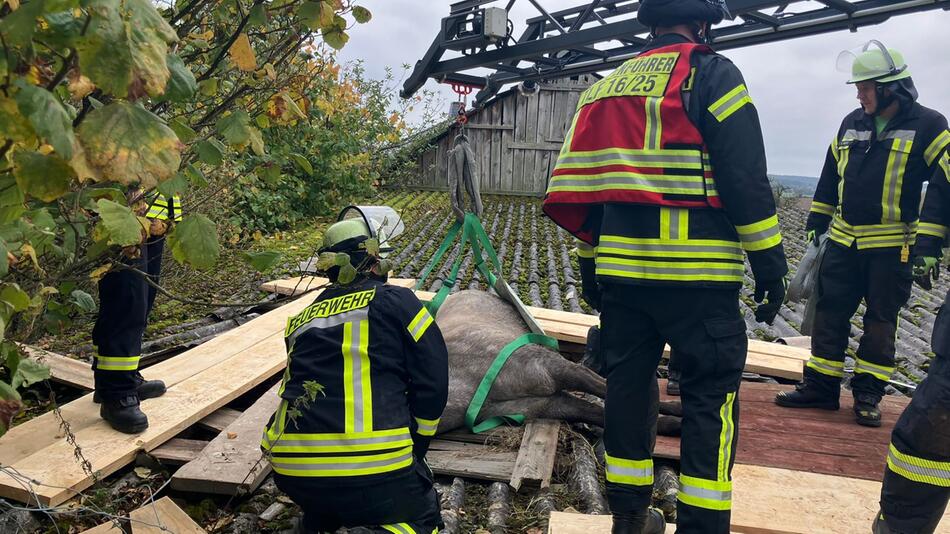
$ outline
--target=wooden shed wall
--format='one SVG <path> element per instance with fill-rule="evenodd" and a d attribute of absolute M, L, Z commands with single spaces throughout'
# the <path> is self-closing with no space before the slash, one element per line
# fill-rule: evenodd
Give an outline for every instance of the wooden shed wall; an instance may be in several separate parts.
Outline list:
<path fill-rule="evenodd" d="M 537 95 L 523 96 L 517 90 L 501 96 L 470 118 L 467 133 L 479 165 L 481 193 L 543 195 L 581 94 L 594 80 L 588 76 L 576 80 L 566 80 L 543 85 Z M 426 189 L 447 189 L 447 157 L 456 136 L 454 129 L 435 143 L 419 157 L 419 171 L 409 186 Z"/>

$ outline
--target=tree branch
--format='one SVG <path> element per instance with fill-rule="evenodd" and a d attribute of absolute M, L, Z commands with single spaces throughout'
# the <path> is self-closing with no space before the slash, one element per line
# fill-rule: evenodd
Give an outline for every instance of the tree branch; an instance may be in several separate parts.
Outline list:
<path fill-rule="evenodd" d="M 264 302 L 228 303 L 223 303 L 211 301 L 202 301 L 189 299 L 172 293 L 155 282 L 150 275 L 136 268 L 123 264 L 118 264 L 118 270 L 128 270 L 143 278 L 149 286 L 155 288 L 157 292 L 169 298 L 186 304 L 213 307 L 251 307 L 260 305 Z"/>

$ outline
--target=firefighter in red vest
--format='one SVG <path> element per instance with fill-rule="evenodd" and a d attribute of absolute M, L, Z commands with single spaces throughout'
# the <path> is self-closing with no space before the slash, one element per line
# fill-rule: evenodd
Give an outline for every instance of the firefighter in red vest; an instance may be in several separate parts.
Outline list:
<path fill-rule="evenodd" d="M 729 533 L 733 465 L 737 443 L 738 389 L 747 353 L 746 327 L 737 302 L 744 277 L 744 253 L 748 256 L 755 281 L 756 320 L 771 323 L 785 298 L 787 266 L 773 196 L 767 177 L 765 152 L 758 116 L 739 69 L 708 46 L 710 26 L 729 16 L 725 0 L 642 0 L 637 19 L 652 30 L 653 37 L 642 52 L 585 92 L 549 183 L 543 211 L 559 225 L 592 247 L 602 315 L 602 342 L 608 384 L 605 433 L 607 490 L 615 534 L 661 532 L 662 521 L 649 509 L 653 480 L 650 387 L 666 342 L 676 351 L 684 406 L 678 520 L 681 531 L 696 533 Z"/>

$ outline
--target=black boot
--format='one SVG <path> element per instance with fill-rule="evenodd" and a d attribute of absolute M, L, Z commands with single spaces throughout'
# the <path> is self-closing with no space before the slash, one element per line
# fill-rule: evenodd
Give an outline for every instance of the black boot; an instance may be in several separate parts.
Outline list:
<path fill-rule="evenodd" d="M 164 382 L 160 380 L 145 380 L 141 373 L 136 370 L 135 377 L 137 384 L 137 395 L 139 400 L 143 400 L 160 397 L 166 392 L 166 387 Z M 102 401 L 98 392 L 94 392 L 93 402 L 98 404 Z"/>
<path fill-rule="evenodd" d="M 614 514 L 613 519 L 612 534 L 664 534 L 666 529 L 666 523 L 662 512 L 653 508 L 649 508 L 645 515 L 637 514 Z"/>
<path fill-rule="evenodd" d="M 840 408 L 839 401 L 840 392 L 836 391 L 832 392 L 827 388 L 822 388 L 813 381 L 806 378 L 805 382 L 797 385 L 795 391 L 778 393 L 775 398 L 775 402 L 780 406 L 791 408 L 815 408 L 829 410 L 837 410 Z"/>
<path fill-rule="evenodd" d="M 671 396 L 680 396 L 680 384 L 678 380 L 675 380 L 671 377 L 668 381 L 666 388 L 666 393 Z"/>
<path fill-rule="evenodd" d="M 148 427 L 148 421 L 147 417 L 141 410 L 139 406 L 139 399 L 133 394 L 117 400 L 107 400 L 101 404 L 100 411 L 100 416 L 108 422 L 117 431 L 128 434 L 136 434 L 145 431 Z"/>
<path fill-rule="evenodd" d="M 871 427 L 881 427 L 881 413 L 878 407 L 880 400 L 876 395 L 865 393 L 854 393 L 854 412 L 856 417 L 856 421 L 859 425 Z"/>

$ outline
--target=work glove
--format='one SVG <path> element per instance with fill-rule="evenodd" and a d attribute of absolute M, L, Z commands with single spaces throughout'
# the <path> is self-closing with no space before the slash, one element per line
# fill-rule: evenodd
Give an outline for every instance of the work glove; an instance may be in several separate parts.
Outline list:
<path fill-rule="evenodd" d="M 781 279 L 766 281 L 761 283 L 757 281 L 755 287 L 754 300 L 758 305 L 755 310 L 755 318 L 757 322 L 763 322 L 769 325 L 772 325 L 776 316 L 785 300 L 787 287 L 787 281 L 783 278 Z"/>
<path fill-rule="evenodd" d="M 817 246 L 819 245 L 819 238 L 820 234 L 815 230 L 811 230 L 807 232 L 807 241 Z"/>
<path fill-rule="evenodd" d="M 929 290 L 933 288 L 932 280 L 935 281 L 939 278 L 939 258 L 930 256 L 915 256 L 913 263 L 913 273 L 916 283 L 923 289 Z"/>

